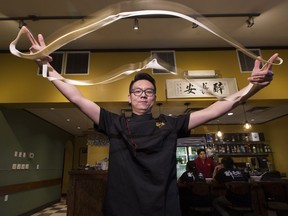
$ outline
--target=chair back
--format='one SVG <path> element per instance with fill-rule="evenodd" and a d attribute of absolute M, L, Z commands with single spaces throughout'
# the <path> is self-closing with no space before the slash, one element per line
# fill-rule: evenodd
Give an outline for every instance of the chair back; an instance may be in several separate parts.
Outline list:
<path fill-rule="evenodd" d="M 211 213 L 213 209 L 212 206 L 213 197 L 211 191 L 211 184 L 204 182 L 192 182 L 194 183 L 190 183 L 190 189 L 189 187 L 190 195 L 190 201 L 189 206 L 191 215 L 197 215 L 201 213 Z"/>
<path fill-rule="evenodd" d="M 191 200 L 190 206 L 205 207 L 211 206 L 212 204 L 212 200 L 211 187 L 209 183 L 203 182 L 195 182 L 190 184 L 190 190 L 189 188 L 190 194 L 192 199 Z"/>
<path fill-rule="evenodd" d="M 270 172 L 266 172 L 262 175 L 260 180 L 263 181 L 267 181 L 280 179 L 281 177 L 281 175 L 279 171 L 268 171 Z"/>
<path fill-rule="evenodd" d="M 226 196 L 233 204 L 237 205 L 250 206 L 252 205 L 252 200 L 251 202 L 252 196 L 252 194 L 253 184 L 249 182 L 239 181 L 231 181 L 233 182 L 229 182 L 225 183 L 226 189 Z"/>
<path fill-rule="evenodd" d="M 286 182 L 268 181 L 261 181 L 257 184 L 259 184 L 264 193 L 265 199 L 267 201 L 271 201 L 288 203 L 288 183 Z"/>

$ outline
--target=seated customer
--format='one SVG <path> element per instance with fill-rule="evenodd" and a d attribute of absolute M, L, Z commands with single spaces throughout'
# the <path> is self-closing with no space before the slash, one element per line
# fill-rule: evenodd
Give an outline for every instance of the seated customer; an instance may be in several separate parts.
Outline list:
<path fill-rule="evenodd" d="M 223 162 L 219 163 L 220 164 L 216 165 L 214 169 L 212 178 L 214 179 L 216 174 L 217 174 L 219 170 L 223 169 L 224 167 L 222 163 Z"/>
<path fill-rule="evenodd" d="M 188 161 L 186 165 L 186 170 L 180 177 L 178 181 L 180 183 L 198 182 L 205 182 L 205 178 L 203 174 L 197 170 L 196 165 L 194 161 Z"/>
<path fill-rule="evenodd" d="M 204 177 L 207 178 L 212 178 L 212 176 L 214 169 L 216 165 L 216 164 L 211 158 L 206 156 L 206 154 L 205 149 L 198 149 L 197 152 L 198 157 L 194 160 L 197 168 L 199 172 L 203 173 Z"/>
<path fill-rule="evenodd" d="M 180 199 L 180 203 L 182 214 L 182 216 L 188 216 L 189 214 L 189 206 L 196 202 L 190 191 L 190 187 L 189 183 L 196 182 L 205 182 L 205 178 L 204 178 L 203 174 L 198 171 L 194 162 L 195 161 L 188 161 L 186 165 L 186 171 L 182 174 L 178 180 L 179 193 Z"/>
<path fill-rule="evenodd" d="M 225 183 L 235 181 L 242 181 L 248 182 L 248 178 L 243 171 L 240 170 L 234 167 L 234 163 L 233 159 L 229 156 L 222 158 L 221 162 L 223 166 L 223 168 L 217 171 L 216 176 L 215 174 L 214 180 L 219 183 Z M 249 194 L 247 194 L 239 196 L 229 190 L 226 190 L 226 195 L 224 196 L 217 197 L 213 202 L 213 206 L 217 212 L 221 214 L 223 216 L 229 216 L 228 210 L 226 208 L 227 205 L 236 204 L 243 206 L 245 206 L 249 204 L 251 199 Z"/>

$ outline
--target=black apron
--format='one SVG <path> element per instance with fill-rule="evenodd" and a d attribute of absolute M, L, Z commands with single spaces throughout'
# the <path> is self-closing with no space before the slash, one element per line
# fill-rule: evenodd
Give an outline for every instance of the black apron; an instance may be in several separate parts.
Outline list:
<path fill-rule="evenodd" d="M 110 140 L 108 182 L 104 208 L 104 212 L 105 216 L 177 216 L 181 215 L 180 210 L 176 174 L 176 148 L 177 138 L 188 133 L 189 114 L 177 117 L 173 117 L 161 115 L 156 119 L 152 118 L 152 114 L 139 115 L 141 116 L 134 115 L 130 118 L 126 118 L 101 109 L 99 128 L 107 134 Z"/>

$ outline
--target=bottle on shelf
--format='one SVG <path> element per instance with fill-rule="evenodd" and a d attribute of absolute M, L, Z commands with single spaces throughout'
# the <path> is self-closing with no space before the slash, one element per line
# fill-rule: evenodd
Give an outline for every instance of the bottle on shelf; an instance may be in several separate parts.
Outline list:
<path fill-rule="evenodd" d="M 252 147 L 252 153 L 257 153 L 256 146 L 254 144 Z"/>

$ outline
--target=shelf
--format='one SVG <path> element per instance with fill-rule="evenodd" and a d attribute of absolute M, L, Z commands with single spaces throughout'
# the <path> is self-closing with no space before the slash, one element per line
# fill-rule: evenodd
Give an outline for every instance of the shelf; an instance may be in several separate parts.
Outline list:
<path fill-rule="evenodd" d="M 212 144 L 217 145 L 228 145 L 226 144 L 231 145 L 229 144 L 234 145 L 232 144 L 236 145 L 253 144 L 257 144 L 255 145 L 262 144 L 268 144 L 267 142 L 261 141 L 233 141 L 235 142 L 229 141 L 230 142 L 226 141 L 221 141 L 223 142 L 207 142 L 206 145 Z"/>
<path fill-rule="evenodd" d="M 219 157 L 229 156 L 240 157 L 248 157 L 253 156 L 251 157 L 258 156 L 267 156 L 273 152 L 268 152 L 270 153 L 266 152 L 268 153 L 214 153 Z"/>

